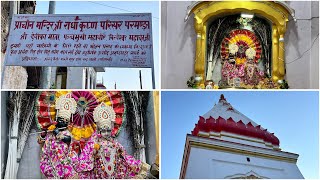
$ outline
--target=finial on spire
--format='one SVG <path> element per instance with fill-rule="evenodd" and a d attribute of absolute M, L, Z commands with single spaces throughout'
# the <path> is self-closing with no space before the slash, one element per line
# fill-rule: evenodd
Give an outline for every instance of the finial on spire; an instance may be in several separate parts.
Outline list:
<path fill-rule="evenodd" d="M 220 97 L 219 102 L 222 101 L 226 101 L 226 100 L 223 94 L 221 94 Z"/>

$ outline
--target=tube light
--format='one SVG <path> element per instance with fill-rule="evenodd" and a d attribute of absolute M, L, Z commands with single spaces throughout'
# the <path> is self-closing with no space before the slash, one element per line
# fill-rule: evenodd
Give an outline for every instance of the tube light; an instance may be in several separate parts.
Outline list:
<path fill-rule="evenodd" d="M 243 13 L 242 12 L 241 17 L 246 18 L 253 18 L 254 16 L 254 14 L 247 14 Z"/>

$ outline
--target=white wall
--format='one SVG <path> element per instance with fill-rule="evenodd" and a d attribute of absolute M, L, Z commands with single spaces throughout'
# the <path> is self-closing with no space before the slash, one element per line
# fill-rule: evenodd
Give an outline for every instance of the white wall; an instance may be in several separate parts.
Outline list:
<path fill-rule="evenodd" d="M 67 89 L 82 89 L 82 79 L 84 75 L 83 72 L 83 67 L 68 67 L 67 70 Z"/>
<path fill-rule="evenodd" d="M 186 81 L 193 75 L 195 52 L 195 47 L 196 35 L 194 31 L 193 22 L 193 17 L 191 17 L 189 21 L 185 23 L 184 18 L 186 14 L 186 10 L 188 6 L 192 2 L 184 2 L 166 1 L 167 6 L 162 5 L 161 14 L 162 19 L 161 26 L 161 45 L 162 43 L 161 63 L 162 67 L 161 68 L 162 88 L 187 88 Z"/>
<path fill-rule="evenodd" d="M 291 21 L 289 22 L 287 32 L 285 37 L 286 53 L 286 60 L 287 78 L 290 88 L 319 88 L 319 55 L 318 57 L 319 49 L 318 42 L 315 42 L 313 48 L 312 46 L 313 42 L 317 37 L 319 33 L 319 29 L 317 23 L 319 15 L 318 2 L 313 2 L 309 1 L 297 2 L 290 1 L 286 2 L 294 9 L 295 9 L 297 22 Z M 318 18 L 311 18 L 316 17 Z"/>
<path fill-rule="evenodd" d="M 311 33 L 311 39 L 314 44 L 311 50 L 311 62 L 310 66 L 312 68 L 310 69 L 311 73 L 310 72 L 310 77 L 311 85 L 310 83 L 311 88 L 316 89 L 320 88 L 319 87 L 319 1 L 312 1 L 311 4 L 312 22 L 311 25 L 312 26 Z"/>
<path fill-rule="evenodd" d="M 193 75 L 194 71 L 195 43 L 196 42 L 193 24 L 194 24 L 193 15 L 185 24 L 184 19 L 187 7 L 192 2 L 179 2 L 169 1 L 162 4 L 161 38 L 162 46 L 161 60 L 162 68 L 162 88 L 187 88 L 186 81 Z M 287 3 L 295 10 L 296 14 L 297 22 L 291 21 L 288 24 L 287 32 L 285 37 L 286 53 L 286 63 L 290 62 L 301 56 L 303 56 L 300 59 L 292 63 L 286 65 L 287 77 L 290 88 L 296 89 L 305 88 L 319 88 L 319 51 L 318 38 L 311 50 L 307 51 L 310 48 L 313 41 L 319 34 L 318 21 L 319 14 L 318 7 L 318 2 L 303 1 L 299 2 L 295 1 L 291 1 Z"/>
<path fill-rule="evenodd" d="M 258 157 L 230 153 L 194 147 L 191 147 L 190 151 L 189 160 L 188 164 L 185 178 L 209 179 L 213 178 L 222 179 L 237 174 L 244 174 L 248 173 L 252 171 L 261 176 L 266 178 L 279 179 L 285 179 L 289 178 L 294 179 L 303 177 L 298 168 L 294 163 L 290 163 L 282 161 L 278 161 L 270 159 L 266 159 Z M 246 161 L 248 156 L 250 158 L 250 162 Z"/>
<path fill-rule="evenodd" d="M 40 169 L 40 154 L 41 150 L 40 146 L 37 142 L 37 134 L 33 134 L 28 136 L 28 138 L 23 151 L 19 165 L 19 168 L 17 174 L 17 178 L 20 179 L 20 178 L 27 179 L 37 179 L 42 178 L 41 175 L 42 175 Z M 31 133 L 38 131 L 38 130 L 34 124 L 34 127 L 31 129 Z"/>
<path fill-rule="evenodd" d="M 225 141 L 238 143 L 253 146 L 269 149 L 273 149 L 274 146 L 270 147 L 265 145 L 267 144 L 271 146 L 271 143 L 268 143 L 264 142 L 264 140 L 256 138 L 254 138 L 246 136 L 239 135 L 232 133 L 230 133 L 222 131 L 222 132 L 217 134 L 221 135 L 219 137 L 213 136 L 212 136 L 209 138 L 217 139 Z"/>

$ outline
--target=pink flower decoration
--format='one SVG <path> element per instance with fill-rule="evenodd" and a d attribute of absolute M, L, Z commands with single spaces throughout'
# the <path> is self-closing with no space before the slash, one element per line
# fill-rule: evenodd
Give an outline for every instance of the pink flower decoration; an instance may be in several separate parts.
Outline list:
<path fill-rule="evenodd" d="M 262 76 L 264 76 L 264 72 L 263 71 L 259 71 L 259 75 Z"/>

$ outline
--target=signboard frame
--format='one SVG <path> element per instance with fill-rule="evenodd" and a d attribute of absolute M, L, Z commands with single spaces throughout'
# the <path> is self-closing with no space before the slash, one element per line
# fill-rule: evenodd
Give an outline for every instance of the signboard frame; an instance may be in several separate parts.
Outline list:
<path fill-rule="evenodd" d="M 152 46 L 149 51 L 150 53 L 150 60 L 149 58 L 150 65 L 144 67 L 136 66 L 127 66 L 129 67 L 121 66 L 104 65 L 98 64 L 96 66 L 94 62 L 90 63 L 90 65 L 86 64 L 87 65 L 73 65 L 67 64 L 69 65 L 55 64 L 46 65 L 32 64 L 20 64 L 9 62 L 10 57 L 9 53 L 11 49 L 9 47 L 12 40 L 12 34 L 9 33 L 8 42 L 8 44 L 6 50 L 5 60 L 4 65 L 7 66 L 21 66 L 42 67 L 102 67 L 123 68 L 151 68 L 152 78 L 152 83 L 153 89 L 155 89 L 154 60 L 153 50 L 154 46 L 153 45 L 152 18 L 152 14 L 150 13 L 118 13 L 116 14 L 14 14 L 13 18 L 12 19 L 10 28 L 10 32 L 12 32 L 11 29 L 15 28 L 15 23 L 14 19 L 18 18 L 19 16 L 26 17 L 49 17 L 47 18 L 54 17 L 73 17 L 80 16 L 78 17 L 90 16 L 94 17 L 95 16 L 104 16 L 108 17 L 115 16 L 140 16 L 138 15 L 148 16 L 149 24 L 150 43 Z"/>

